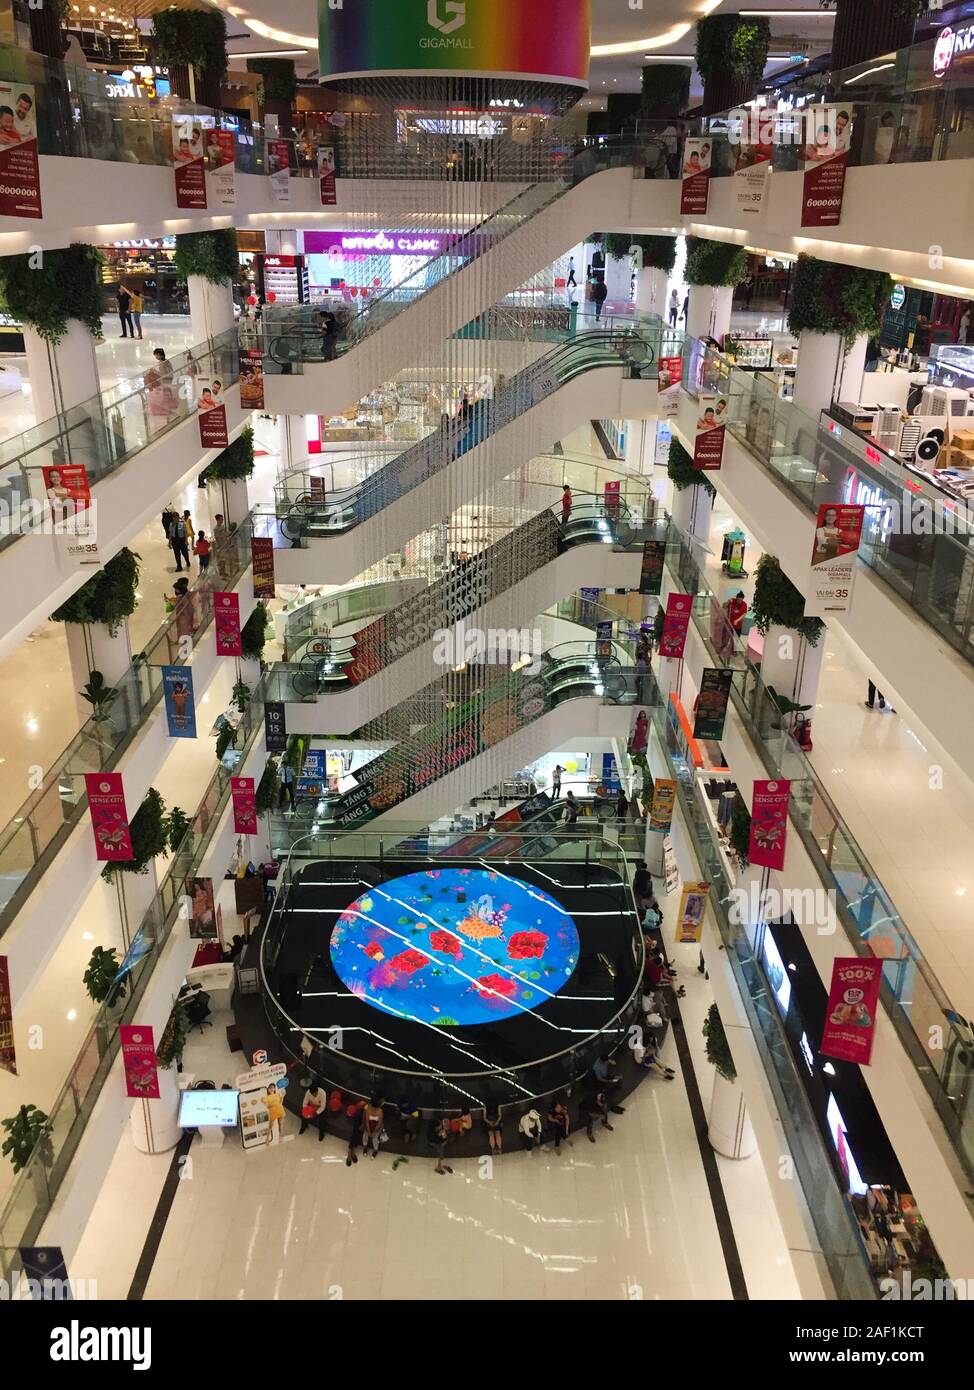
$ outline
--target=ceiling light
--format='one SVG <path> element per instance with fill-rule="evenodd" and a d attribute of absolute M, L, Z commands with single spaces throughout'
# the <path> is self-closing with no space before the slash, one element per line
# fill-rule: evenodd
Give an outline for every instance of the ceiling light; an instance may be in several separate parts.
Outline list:
<path fill-rule="evenodd" d="M 811 17 L 835 18 L 836 11 L 788 9 L 745 9 L 738 12 L 743 17 L 797 17 L 805 19 Z"/>
<path fill-rule="evenodd" d="M 234 57 L 243 56 L 247 58 L 277 58 L 294 57 L 308 54 L 308 50 L 304 48 L 282 48 L 273 50 L 252 51 L 248 49 L 236 51 L 228 50 L 228 57 Z"/>
<path fill-rule="evenodd" d="M 66 1016 L 68 1021 L 74 1022 L 77 1017 L 77 1013 L 76 1009 L 72 1009 L 68 1011 Z"/>
<path fill-rule="evenodd" d="M 669 30 L 656 37 L 628 42 L 591 46 L 590 57 L 604 57 L 639 53 L 643 49 L 659 48 L 683 38 L 689 31 L 691 27 L 689 23 L 683 23 L 674 26 Z"/>

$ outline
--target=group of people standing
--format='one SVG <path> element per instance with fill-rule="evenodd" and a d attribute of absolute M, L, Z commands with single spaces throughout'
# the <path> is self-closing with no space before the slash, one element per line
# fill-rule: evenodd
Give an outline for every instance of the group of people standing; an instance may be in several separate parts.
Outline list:
<path fill-rule="evenodd" d="M 196 530 L 189 509 L 185 509 L 182 514 L 168 505 L 162 513 L 161 522 L 167 542 L 174 555 L 177 573 L 191 567 L 190 552 L 197 558 L 200 575 L 204 574 L 209 568 L 214 549 L 219 550 L 229 535 L 222 514 L 216 514 L 212 541 L 203 529 Z"/>

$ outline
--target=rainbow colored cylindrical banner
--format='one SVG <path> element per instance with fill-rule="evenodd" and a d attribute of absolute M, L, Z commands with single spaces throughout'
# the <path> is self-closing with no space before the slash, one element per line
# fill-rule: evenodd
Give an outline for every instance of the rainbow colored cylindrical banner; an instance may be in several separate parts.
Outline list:
<path fill-rule="evenodd" d="M 534 77 L 587 87 L 591 23 L 591 0 L 545 0 L 537 5 L 525 0 L 383 0 L 342 0 L 341 8 L 333 8 L 327 0 L 319 0 L 319 68 L 322 80 L 383 74 L 452 73 Z"/>

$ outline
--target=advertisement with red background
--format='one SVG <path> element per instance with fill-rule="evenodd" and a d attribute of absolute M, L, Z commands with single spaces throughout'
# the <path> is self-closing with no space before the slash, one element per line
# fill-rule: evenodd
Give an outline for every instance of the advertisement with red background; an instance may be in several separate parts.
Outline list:
<path fill-rule="evenodd" d="M 683 360 L 681 356 L 668 356 L 659 358 L 657 380 L 660 414 L 665 418 L 674 418 L 678 412 L 680 388 L 683 377 Z"/>
<path fill-rule="evenodd" d="M 233 812 L 233 826 L 235 834 L 256 834 L 258 829 L 255 793 L 255 780 L 251 777 L 231 777 L 231 789 Z"/>
<path fill-rule="evenodd" d="M 9 978 L 8 960 L 6 956 L 0 956 L 0 1068 L 13 1074 L 17 1074 L 13 1025 L 12 1002 Z"/>
<path fill-rule="evenodd" d="M 134 858 L 121 774 L 110 772 L 85 774 L 85 783 L 96 848 L 96 856 L 99 861 L 128 862 Z"/>
<path fill-rule="evenodd" d="M 348 680 L 356 685 L 379 671 L 383 665 L 386 622 L 384 618 L 380 618 L 357 634 L 352 650 L 352 660 L 345 665 L 344 672 Z"/>
<path fill-rule="evenodd" d="M 235 135 L 230 131 L 214 129 L 206 130 L 206 167 L 207 201 L 210 208 L 232 207 L 236 206 L 235 177 Z"/>
<path fill-rule="evenodd" d="M 669 594 L 659 648 L 660 657 L 679 659 L 683 656 L 693 602 L 689 596 L 675 592 Z"/>
<path fill-rule="evenodd" d="M 273 537 L 253 537 L 251 542 L 254 596 L 259 599 L 273 598 L 275 594 L 275 569 Z"/>
<path fill-rule="evenodd" d="M 239 351 L 240 404 L 244 410 L 263 410 L 264 405 L 263 357 L 261 348 L 246 348 Z"/>
<path fill-rule="evenodd" d="M 809 108 L 805 113 L 804 141 L 801 153 L 801 166 L 804 173 L 801 227 L 835 226 L 840 222 L 852 129 L 850 109 L 834 105 Z"/>
<path fill-rule="evenodd" d="M 126 1084 L 126 1095 L 131 1098 L 142 1099 L 160 1099 L 160 1092 L 153 1032 L 151 1027 L 133 1024 L 118 1026 Z"/>
<path fill-rule="evenodd" d="M 242 648 L 239 597 L 235 592 L 216 591 L 214 595 L 214 619 L 217 656 L 242 656 Z"/>
<path fill-rule="evenodd" d="M 621 480 L 605 482 L 604 493 L 604 505 L 606 517 L 610 520 L 616 520 L 619 515 L 621 492 Z"/>
<path fill-rule="evenodd" d="M 320 192 L 320 202 L 322 206 L 333 206 L 337 204 L 337 189 L 336 180 L 337 164 L 336 150 L 334 146 L 324 146 L 319 148 L 317 155 L 318 172 Z"/>
<path fill-rule="evenodd" d="M 726 398 L 713 393 L 701 392 L 698 398 L 698 416 L 694 446 L 693 467 L 699 471 L 717 471 L 722 467 L 725 425 L 720 422 L 726 412 L 727 404 Z"/>
<path fill-rule="evenodd" d="M 865 958 L 834 958 L 825 1023 L 820 1051 L 824 1055 L 861 1065 L 870 1065 L 882 974 L 882 961 Z"/>
<path fill-rule="evenodd" d="M 42 471 L 45 493 L 51 508 L 52 517 L 55 523 L 61 522 L 88 509 L 91 504 L 90 485 L 86 468 L 81 464 L 63 464 L 56 466 L 43 466 Z"/>
<path fill-rule="evenodd" d="M 226 407 L 222 400 L 222 384 L 221 380 L 200 377 L 197 383 L 198 394 L 197 409 L 201 446 L 205 448 L 227 448 L 229 443 Z"/>
<path fill-rule="evenodd" d="M 860 546 L 864 522 L 865 506 L 857 504 L 822 504 L 818 508 L 811 567 L 812 590 L 805 611 L 813 615 L 829 612 L 847 612 L 851 604 L 856 570 L 856 557 Z"/>
<path fill-rule="evenodd" d="M 704 214 L 708 211 L 710 173 L 712 146 L 710 139 L 696 138 L 688 138 L 685 142 L 682 175 L 680 214 Z"/>
<path fill-rule="evenodd" d="M 753 789 L 748 859 L 751 864 L 780 870 L 784 867 L 790 790 L 790 780 L 755 780 Z"/>
<path fill-rule="evenodd" d="M 6 125 L 0 117 L 0 215 L 28 218 L 42 218 L 42 212 L 36 118 L 36 96 L 34 86 L 23 83 L 0 82 L 0 105 L 7 107 L 13 114 Z"/>
<path fill-rule="evenodd" d="M 194 118 L 175 114 L 172 118 L 172 137 L 173 161 L 177 208 L 206 210 L 207 202 L 205 167 L 205 149 L 201 126 Z"/>

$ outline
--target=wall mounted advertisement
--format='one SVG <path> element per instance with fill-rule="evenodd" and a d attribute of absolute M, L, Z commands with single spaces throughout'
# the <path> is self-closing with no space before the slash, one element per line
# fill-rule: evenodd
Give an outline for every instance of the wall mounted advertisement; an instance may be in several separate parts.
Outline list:
<path fill-rule="evenodd" d="M 716 393 L 701 392 L 698 397 L 693 466 L 697 471 L 717 471 L 722 467 L 725 432 L 725 419 L 727 407 L 727 398 Z"/>
<path fill-rule="evenodd" d="M 236 207 L 235 174 L 235 136 L 231 131 L 215 129 L 214 118 L 204 118 L 204 125 L 214 122 L 210 129 L 205 129 L 204 139 L 206 148 L 205 177 L 208 208 L 215 210 Z"/>
<path fill-rule="evenodd" d="M 681 385 L 683 374 L 683 356 L 666 356 L 659 359 L 657 379 L 659 414 L 661 418 L 675 418 L 678 413 Z"/>
<path fill-rule="evenodd" d="M 676 796 L 677 784 L 675 780 L 670 779 L 656 778 L 654 784 L 650 812 L 650 823 L 649 828 L 654 831 L 667 832 L 671 829 L 673 810 Z"/>
<path fill-rule="evenodd" d="M 231 780 L 231 791 L 233 814 L 233 829 L 235 834 L 255 835 L 258 831 L 258 824 L 256 804 L 256 791 L 254 777 L 233 776 Z"/>
<path fill-rule="evenodd" d="M 733 184 L 735 208 L 742 214 L 748 216 L 759 215 L 765 202 L 772 151 L 771 127 L 769 122 L 766 133 L 761 131 L 759 140 L 755 142 L 743 139 L 737 144 Z"/>
<path fill-rule="evenodd" d="M 111 772 L 85 774 L 85 784 L 96 849 L 96 856 L 99 861 L 116 862 L 130 862 L 134 857 L 121 773 Z"/>
<path fill-rule="evenodd" d="M 86 467 L 82 464 L 62 464 L 42 467 L 43 486 L 51 520 L 56 534 L 64 537 L 63 552 L 72 564 L 97 566 L 101 565 L 96 536 L 96 508 L 92 506 L 90 483 Z"/>
<path fill-rule="evenodd" d="M 715 668 L 705 668 L 702 673 L 698 698 L 694 715 L 693 736 L 698 739 L 719 740 L 723 737 L 727 708 L 734 673 L 729 669 Z"/>
<path fill-rule="evenodd" d="M 247 411 L 264 409 L 263 353 L 260 348 L 247 348 L 239 350 L 239 378 L 241 407 Z"/>
<path fill-rule="evenodd" d="M 755 780 L 753 788 L 749 850 L 748 858 L 751 864 L 778 870 L 784 868 L 790 789 L 790 780 Z"/>
<path fill-rule="evenodd" d="M 860 1065 L 870 1065 L 883 966 L 881 960 L 855 957 L 834 959 L 825 1024 L 820 1052 L 828 1056 Z"/>
<path fill-rule="evenodd" d="M 268 140 L 265 147 L 268 172 L 270 176 L 271 200 L 278 205 L 286 205 L 290 203 L 289 147 L 286 140 Z"/>
<path fill-rule="evenodd" d="M 201 447 L 206 448 L 226 448 L 229 444 L 226 406 L 223 397 L 223 384 L 220 378 L 201 377 L 197 379 L 197 408 Z"/>
<path fill-rule="evenodd" d="M 218 656 L 242 656 L 242 647 L 239 596 L 234 592 L 216 591 L 214 595 L 214 617 L 216 650 Z"/>
<path fill-rule="evenodd" d="M 667 895 L 673 892 L 679 887 L 680 879 L 678 866 L 670 835 L 663 834 L 663 856 L 664 888 Z"/>
<path fill-rule="evenodd" d="M 337 151 L 333 145 L 320 146 L 317 152 L 317 170 L 320 193 L 320 202 L 322 206 L 335 206 L 337 202 Z"/>
<path fill-rule="evenodd" d="M 703 921 L 709 886 L 706 882 L 685 882 L 683 886 L 675 940 L 679 944 L 692 944 L 699 943 L 702 937 Z"/>
<path fill-rule="evenodd" d="M 240 1129 L 242 1145 L 246 1150 L 280 1142 L 283 1137 L 284 1111 L 284 1095 L 288 1083 L 286 1063 L 258 1065 L 235 1078 L 234 1085 L 239 1094 Z"/>
<path fill-rule="evenodd" d="M 596 623 L 596 634 L 595 655 L 598 662 L 607 662 L 612 659 L 613 649 L 612 633 L 613 625 L 612 619 Z"/>
<path fill-rule="evenodd" d="M 839 105 L 810 107 L 805 113 L 804 141 L 801 151 L 801 166 L 804 173 L 801 227 L 835 226 L 840 222 L 852 129 L 850 108 Z"/>
<path fill-rule="evenodd" d="M 197 734 L 192 667 L 187 665 L 162 667 L 163 690 L 169 736 L 175 738 L 196 738 Z"/>
<path fill-rule="evenodd" d="M 12 1006 L 12 998 L 10 986 L 8 960 L 6 956 L 0 956 L 0 1069 L 17 1075 Z"/>
<path fill-rule="evenodd" d="M 287 742 L 286 709 L 284 702 L 265 702 L 264 707 L 265 735 L 265 746 L 268 753 L 283 753 L 286 749 Z"/>
<path fill-rule="evenodd" d="M 149 1100 L 161 1098 L 153 1031 L 151 1027 L 133 1024 L 118 1026 L 126 1085 L 126 1095 L 130 1098 Z"/>
<path fill-rule="evenodd" d="M 313 749 L 307 751 L 301 775 L 298 780 L 297 787 L 298 792 L 305 796 L 312 797 L 321 797 L 327 785 L 326 774 L 326 749 Z"/>
<path fill-rule="evenodd" d="M 706 214 L 708 210 L 710 173 L 712 148 L 710 139 L 698 138 L 687 138 L 685 142 L 682 175 L 680 215 Z"/>
<path fill-rule="evenodd" d="M 661 592 L 665 554 L 665 541 L 647 540 L 644 544 L 640 578 L 639 593 L 644 596 L 659 596 Z"/>
<path fill-rule="evenodd" d="M 275 594 L 275 566 L 273 537 L 253 537 L 251 543 L 254 597 L 258 599 L 274 598 Z"/>
<path fill-rule="evenodd" d="M 213 882 L 211 878 L 194 877 L 189 883 L 190 909 L 190 921 L 189 934 L 192 939 L 205 940 L 215 940 L 219 937 L 218 921 Z"/>
<path fill-rule="evenodd" d="M 0 215 L 28 218 L 42 218 L 42 213 L 35 98 L 35 86 L 18 82 L 0 82 L 0 107 L 4 108 L 0 120 Z"/>
<path fill-rule="evenodd" d="M 813 544 L 811 569 L 812 591 L 806 604 L 806 612 L 815 615 L 847 611 L 851 605 L 856 571 L 856 559 L 861 542 L 865 513 L 864 505 L 820 504 Z"/>
<path fill-rule="evenodd" d="M 674 592 L 668 595 L 663 628 L 659 646 L 660 657 L 679 659 L 683 656 L 692 608 L 692 599 L 687 595 Z"/>
<path fill-rule="evenodd" d="M 172 115 L 172 148 L 177 208 L 205 210 L 207 206 L 206 167 L 206 150 L 201 122 L 192 116 L 182 115 Z"/>

